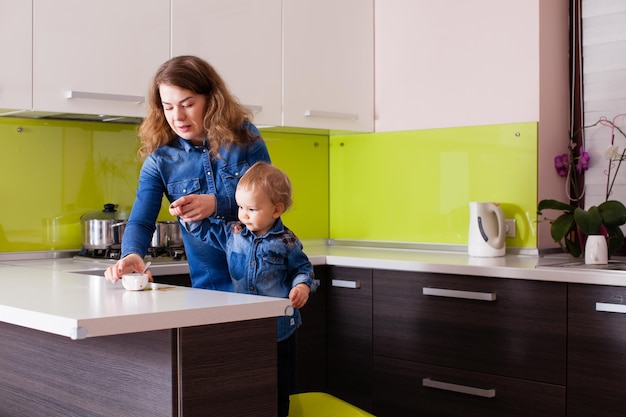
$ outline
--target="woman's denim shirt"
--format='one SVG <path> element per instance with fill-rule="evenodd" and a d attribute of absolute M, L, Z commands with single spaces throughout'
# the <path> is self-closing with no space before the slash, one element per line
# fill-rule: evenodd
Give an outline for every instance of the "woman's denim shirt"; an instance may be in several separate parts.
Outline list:
<path fill-rule="evenodd" d="M 314 278 L 313 267 L 303 249 L 302 244 L 293 232 L 284 226 L 279 217 L 270 231 L 261 236 L 256 236 L 239 221 L 226 223 L 219 228 L 213 227 L 206 231 L 207 224 L 192 224 L 181 221 L 182 229 L 192 229 L 191 232 L 200 236 L 226 252 L 230 274 L 235 292 L 284 298 L 288 298 L 290 290 L 298 284 L 304 283 L 314 292 L 318 285 Z M 298 309 L 293 309 L 294 313 L 290 316 L 277 317 L 277 338 L 281 341 L 292 335 L 301 324 L 301 317 Z"/>
<path fill-rule="evenodd" d="M 271 162 L 266 145 L 262 140 L 257 140 L 245 146 L 234 146 L 230 148 L 219 148 L 220 157 L 211 156 L 207 144 L 196 146 L 178 136 L 170 145 L 160 147 L 146 159 L 141 169 L 136 197 L 124 234 L 122 245 L 122 256 L 134 253 L 145 256 L 155 229 L 155 225 L 162 203 L 163 195 L 170 202 L 188 194 L 214 194 L 216 198 L 216 212 L 206 223 L 219 225 L 225 221 L 235 220 L 237 216 L 237 206 L 234 195 L 238 181 L 250 166 L 259 161 Z M 193 287 L 232 291 L 232 283 L 229 277 L 225 255 L 223 251 L 202 241 L 202 236 L 193 236 L 183 229 L 182 235 Z M 252 123 L 246 123 L 249 131 L 261 137 L 257 128 Z"/>

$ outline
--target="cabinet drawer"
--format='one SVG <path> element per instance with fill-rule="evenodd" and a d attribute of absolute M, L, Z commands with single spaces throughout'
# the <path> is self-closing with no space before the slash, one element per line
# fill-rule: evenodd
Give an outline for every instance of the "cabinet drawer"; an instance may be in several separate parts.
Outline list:
<path fill-rule="evenodd" d="M 373 342 L 374 354 L 436 365 L 557 384 L 565 386 L 566 348 L 566 307 L 567 285 L 562 283 L 393 271 L 374 271 L 373 312 Z"/>
<path fill-rule="evenodd" d="M 552 417 L 565 416 L 565 387 L 556 385 L 526 381 L 522 380 L 434 366 L 375 356 L 373 361 L 374 377 L 374 415 L 381 417 L 420 416 L 455 417 L 461 416 L 468 417 L 476 416 L 485 417 Z"/>
<path fill-rule="evenodd" d="M 568 394 L 568 416 L 581 417 L 596 415 L 607 417 L 623 416 L 626 406 L 626 342 L 626 288 L 605 286 L 569 284 L 568 334 L 568 376 L 567 380 Z"/>

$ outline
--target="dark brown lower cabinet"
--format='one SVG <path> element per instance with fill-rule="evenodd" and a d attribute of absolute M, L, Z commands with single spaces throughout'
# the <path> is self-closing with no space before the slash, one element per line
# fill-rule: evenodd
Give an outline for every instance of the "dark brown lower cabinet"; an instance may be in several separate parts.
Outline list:
<path fill-rule="evenodd" d="M 374 364 L 373 411 L 378 417 L 427 416 L 529 416 L 565 416 L 567 284 L 561 283 L 430 273 L 373 270 L 373 346 Z"/>
<path fill-rule="evenodd" d="M 586 417 L 590 416 L 619 417 L 626 415 L 626 287 L 570 284 L 568 296 L 568 342 L 567 413 L 568 417 Z"/>
<path fill-rule="evenodd" d="M 337 397 L 367 411 L 372 411 L 372 270 L 365 268 L 330 267 L 328 273 L 327 298 L 327 356 L 328 392 Z"/>
<path fill-rule="evenodd" d="M 161 416 L 242 417 L 275 417 L 277 413 L 276 352 L 276 322 L 275 317 L 255 320 L 73 340 L 68 338 L 0 322 L 0 416 L 93 417 L 125 416 L 130 417 Z"/>
<path fill-rule="evenodd" d="M 566 396 L 564 386 L 534 382 L 518 379 L 422 364 L 403 360 L 374 356 L 374 409 L 377 417 L 411 417 L 415 416 L 434 417 L 553 417 L 564 416 Z"/>
<path fill-rule="evenodd" d="M 297 341 L 298 363 L 297 376 L 298 380 L 297 387 L 298 392 L 326 392 L 326 386 L 326 289 L 327 283 L 326 266 L 315 266 L 315 277 L 319 282 L 319 286 L 316 292 L 310 295 L 307 304 L 300 310 L 303 324 L 297 331 Z"/>

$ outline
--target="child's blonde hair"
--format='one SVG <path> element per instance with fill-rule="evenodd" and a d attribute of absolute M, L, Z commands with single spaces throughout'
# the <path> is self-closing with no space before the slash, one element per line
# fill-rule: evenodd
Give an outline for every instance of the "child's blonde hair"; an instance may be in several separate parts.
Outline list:
<path fill-rule="evenodd" d="M 259 188 L 267 194 L 273 204 L 283 203 L 285 211 L 292 206 L 292 186 L 289 177 L 282 171 L 273 165 L 262 161 L 256 163 L 246 171 L 239 181 L 237 188 L 252 191 Z"/>

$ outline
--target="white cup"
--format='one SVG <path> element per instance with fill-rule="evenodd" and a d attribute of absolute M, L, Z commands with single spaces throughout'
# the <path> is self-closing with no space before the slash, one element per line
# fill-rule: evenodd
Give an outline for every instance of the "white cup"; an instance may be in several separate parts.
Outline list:
<path fill-rule="evenodd" d="M 608 250 L 606 238 L 602 235 L 589 235 L 586 242 L 585 247 L 585 264 L 594 264 L 601 265 L 608 264 Z"/>
<path fill-rule="evenodd" d="M 149 274 L 134 273 L 129 274 L 124 274 L 122 277 L 122 282 L 123 286 L 126 290 L 133 291 L 139 291 L 143 290 L 147 287 L 149 280 Z"/>

